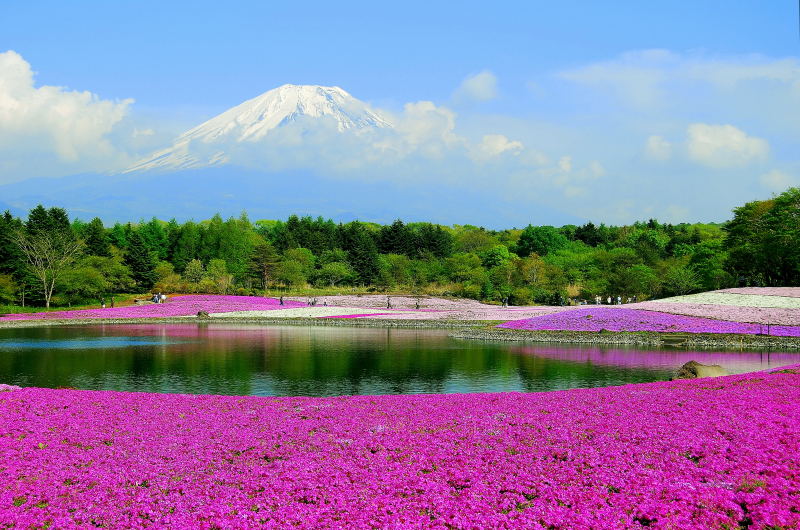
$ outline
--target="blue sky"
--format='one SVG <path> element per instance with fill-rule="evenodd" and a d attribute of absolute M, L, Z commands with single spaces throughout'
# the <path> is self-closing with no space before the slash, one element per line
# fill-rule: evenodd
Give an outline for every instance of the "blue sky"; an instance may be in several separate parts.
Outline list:
<path fill-rule="evenodd" d="M 571 215 L 616 224 L 654 216 L 667 221 L 723 221 L 734 206 L 800 184 L 800 44 L 797 3 L 737 1 L 647 2 L 618 0 L 603 2 L 338 2 L 275 3 L 271 2 L 4 2 L 0 8 L 0 105 L 0 185 L 33 177 L 112 171 L 166 144 L 176 135 L 229 108 L 285 83 L 339 86 L 357 98 L 402 119 L 407 105 L 431 101 L 437 111 L 453 117 L 449 133 L 470 148 L 444 153 L 444 160 L 384 169 L 385 176 L 360 178 L 385 178 L 388 185 L 415 185 L 414 168 L 446 189 L 470 190 L 512 211 L 540 203 Z M 503 160 L 478 161 L 463 154 L 484 141 L 487 136 L 523 146 L 505 151 Z M 320 170 L 320 179 L 344 179 Z M 459 168 L 457 177 L 443 168 Z"/>

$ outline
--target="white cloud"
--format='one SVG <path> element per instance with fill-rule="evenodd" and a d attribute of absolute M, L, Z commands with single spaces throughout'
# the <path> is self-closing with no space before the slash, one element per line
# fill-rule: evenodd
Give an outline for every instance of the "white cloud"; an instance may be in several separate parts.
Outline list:
<path fill-rule="evenodd" d="M 615 60 L 597 63 L 580 68 L 559 73 L 558 77 L 581 84 L 596 86 L 617 94 L 626 103 L 638 108 L 652 108 L 664 94 L 661 84 L 668 79 L 668 74 L 664 69 L 677 61 L 677 56 L 666 50 L 648 50 L 627 53 Z"/>
<path fill-rule="evenodd" d="M 794 176 L 788 174 L 776 169 L 771 171 L 768 173 L 761 176 L 760 181 L 761 185 L 773 192 L 781 192 L 787 189 L 798 185 L 798 179 Z"/>
<path fill-rule="evenodd" d="M 124 118 L 133 99 L 115 102 L 104 100 L 89 92 L 69 91 L 62 87 L 50 86 L 34 87 L 34 74 L 29 63 L 13 50 L 0 54 L 0 155 L 5 159 L 3 167 L 20 169 L 24 172 L 32 167 L 39 167 L 39 171 L 46 171 L 48 166 L 42 164 L 60 163 L 62 169 L 67 166 L 73 170 L 107 169 L 119 164 L 124 155 L 115 149 L 106 137 L 117 123 Z M 5 180 L 4 170 L 0 169 L 0 179 Z"/>
<path fill-rule="evenodd" d="M 645 147 L 645 157 L 648 159 L 661 162 L 668 160 L 671 156 L 671 143 L 660 136 L 656 135 L 653 135 L 648 137 Z"/>
<path fill-rule="evenodd" d="M 497 79 L 495 75 L 487 70 L 480 73 L 467 77 L 461 84 L 455 92 L 453 96 L 454 101 L 459 102 L 478 102 L 491 100 L 497 98 Z"/>
<path fill-rule="evenodd" d="M 744 132 L 732 125 L 710 125 L 702 123 L 689 124 L 687 131 L 687 148 L 690 159 L 712 168 L 722 168 L 746 165 L 754 161 L 765 159 L 769 153 L 769 145 L 767 141 L 756 137 L 747 136 Z"/>
<path fill-rule="evenodd" d="M 440 142 L 447 146 L 463 141 L 454 133 L 456 113 L 445 107 L 438 107 L 430 101 L 421 101 L 417 103 L 409 103 L 405 105 L 405 113 L 395 128 L 403 135 L 404 140 L 409 146 L 418 147 L 427 142 Z"/>
<path fill-rule="evenodd" d="M 597 161 L 592 161 L 589 167 L 592 177 L 598 178 L 604 176 L 606 172 L 605 168 Z"/>
<path fill-rule="evenodd" d="M 496 156 L 507 151 L 514 155 L 518 155 L 524 147 L 522 143 L 518 141 L 510 141 L 503 135 L 484 135 L 480 146 L 483 153 L 489 156 Z"/>
<path fill-rule="evenodd" d="M 568 156 L 563 156 L 560 160 L 558 164 L 560 170 L 565 173 L 569 173 L 572 168 L 572 157 Z"/>
<path fill-rule="evenodd" d="M 755 54 L 720 58 L 700 52 L 680 54 L 665 50 L 645 50 L 628 52 L 616 58 L 557 73 L 556 77 L 609 93 L 624 105 L 637 110 L 651 113 L 665 110 L 669 108 L 684 109 L 702 101 L 700 108 L 712 109 L 729 114 L 758 109 L 757 115 L 763 118 L 766 113 L 775 119 L 785 119 L 787 110 L 792 113 L 800 100 L 800 62 L 797 58 L 773 59 Z"/>

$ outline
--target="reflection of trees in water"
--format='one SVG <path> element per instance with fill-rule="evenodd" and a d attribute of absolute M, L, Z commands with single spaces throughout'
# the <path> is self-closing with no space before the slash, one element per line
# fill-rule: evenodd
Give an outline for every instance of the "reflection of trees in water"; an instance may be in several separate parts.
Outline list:
<path fill-rule="evenodd" d="M 82 388 L 203 393 L 305 395 L 331 395 L 369 393 L 439 393 L 449 391 L 550 390 L 575 387 L 598 386 L 664 379 L 664 370 L 653 370 L 653 366 L 677 367 L 690 357 L 706 364 L 725 364 L 713 356 L 730 356 L 730 353 L 672 351 L 572 345 L 525 345 L 448 339 L 448 330 L 408 330 L 384 328 L 351 328 L 249 325 L 245 324 L 147 324 L 141 325 L 108 325 L 30 328 L 0 330 L 0 339 L 63 341 L 82 339 L 125 338 L 154 339 L 153 344 L 120 346 L 118 340 L 106 348 L 80 349 L 41 348 L 0 352 L 0 381 L 35 386 L 76 386 Z M 786 357 L 784 364 L 797 361 L 797 354 L 772 354 L 772 364 L 777 365 L 776 355 Z M 758 353 L 738 354 L 748 362 L 757 362 Z"/>

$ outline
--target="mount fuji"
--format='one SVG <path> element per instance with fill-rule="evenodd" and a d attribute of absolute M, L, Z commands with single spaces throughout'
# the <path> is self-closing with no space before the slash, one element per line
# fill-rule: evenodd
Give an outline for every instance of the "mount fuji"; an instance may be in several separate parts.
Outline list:
<path fill-rule="evenodd" d="M 385 223 L 398 219 L 481 225 L 498 228 L 528 224 L 579 224 L 579 218 L 540 204 L 522 209 L 508 208 L 504 196 L 431 178 L 409 184 L 400 171 L 391 179 L 393 168 L 381 159 L 387 147 L 402 141 L 405 128 L 338 87 L 284 85 L 243 103 L 174 138 L 171 145 L 141 159 L 125 169 L 102 174 L 86 173 L 55 178 L 40 177 L 0 186 L 0 210 L 8 209 L 21 217 L 38 204 L 63 206 L 72 214 L 87 220 L 96 215 L 108 223 L 146 218 L 154 215 L 162 219 L 210 218 L 214 213 L 237 214 L 244 209 L 255 218 L 284 219 L 293 213 L 323 216 L 346 222 L 355 219 Z M 427 175 L 431 170 L 414 160 L 404 170 Z M 346 175 L 335 179 L 324 173 L 336 162 Z M 370 171 L 380 172 L 381 178 L 371 178 Z M 354 177 L 363 161 L 362 175 Z M 434 120 L 447 117 L 435 114 Z"/>
<path fill-rule="evenodd" d="M 269 131 L 297 122 L 304 118 L 332 118 L 339 133 L 352 132 L 358 134 L 367 130 L 394 131 L 393 125 L 367 104 L 355 98 L 339 87 L 327 87 L 312 85 L 296 85 L 286 84 L 245 102 L 178 136 L 171 147 L 156 152 L 126 169 L 122 173 L 154 169 L 171 170 L 194 169 L 220 165 L 230 162 L 230 157 L 224 146 L 231 143 L 256 142 L 263 139 Z M 202 149 L 191 149 L 197 145 Z M 198 151 L 208 154 L 201 155 Z"/>

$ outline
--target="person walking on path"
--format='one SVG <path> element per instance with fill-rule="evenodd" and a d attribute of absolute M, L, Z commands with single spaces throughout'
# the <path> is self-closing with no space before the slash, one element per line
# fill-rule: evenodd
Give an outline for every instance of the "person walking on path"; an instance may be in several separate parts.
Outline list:
<path fill-rule="evenodd" d="M 111 308 L 114 308 L 114 296 L 111 296 L 110 305 Z"/>
<path fill-rule="evenodd" d="M 104 309 L 105 307 L 105 299 L 103 298 L 101 298 L 101 309 Z"/>
<path fill-rule="evenodd" d="M 284 305 L 284 302 L 283 295 L 280 296 L 279 305 L 282 306 Z"/>
<path fill-rule="evenodd" d="M 387 296 L 387 309 L 391 308 L 391 304 L 390 297 Z"/>

